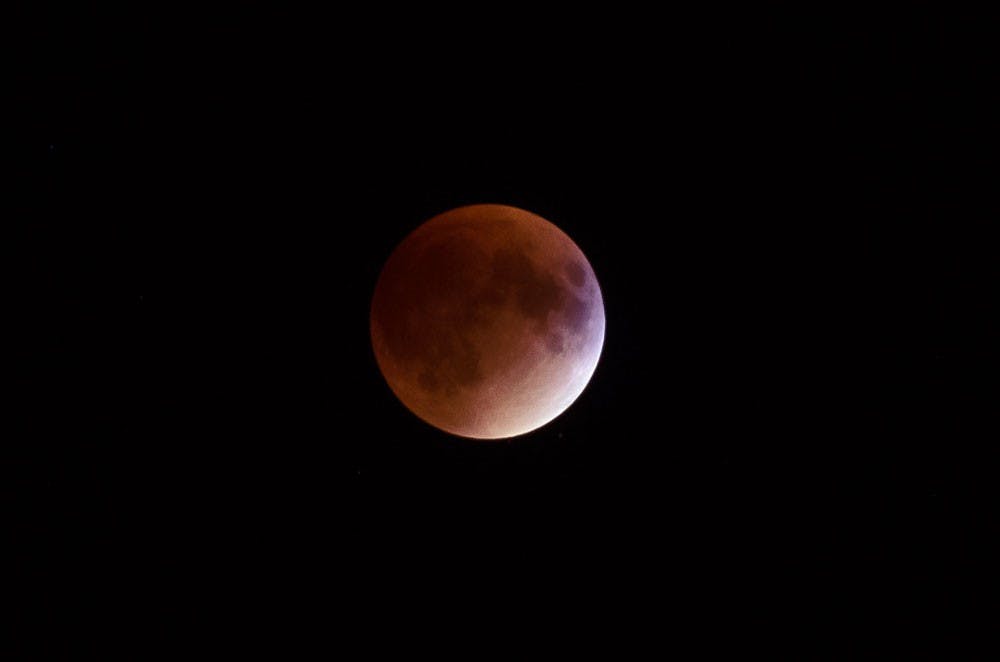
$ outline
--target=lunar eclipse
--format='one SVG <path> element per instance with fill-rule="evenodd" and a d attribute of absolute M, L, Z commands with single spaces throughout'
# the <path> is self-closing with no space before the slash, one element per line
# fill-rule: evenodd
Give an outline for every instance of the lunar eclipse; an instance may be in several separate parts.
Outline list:
<path fill-rule="evenodd" d="M 370 315 L 371 337 L 376 361 L 391 390 L 410 411 L 426 422 L 451 434 L 476 439 L 501 439 L 528 433 L 555 419 L 579 397 L 595 371 L 604 341 L 605 319 L 602 294 L 593 269 L 580 248 L 554 224 L 528 211 L 505 205 L 485 204 L 456 208 L 428 220 L 406 237 L 390 256 L 376 284 Z"/>

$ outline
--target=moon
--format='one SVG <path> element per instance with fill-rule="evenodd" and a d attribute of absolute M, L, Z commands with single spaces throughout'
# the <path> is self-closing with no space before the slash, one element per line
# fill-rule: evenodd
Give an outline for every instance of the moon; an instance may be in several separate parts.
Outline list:
<path fill-rule="evenodd" d="M 563 413 L 581 394 L 595 371 L 604 343 L 605 318 L 602 294 L 593 269 L 580 248 L 553 223 L 520 208 L 496 204 L 479 204 L 453 209 L 428 220 L 406 237 L 389 257 L 376 283 L 370 314 L 371 339 L 377 364 L 394 394 L 415 416 L 448 433 L 475 439 L 500 439 L 521 435 L 541 427 Z"/>

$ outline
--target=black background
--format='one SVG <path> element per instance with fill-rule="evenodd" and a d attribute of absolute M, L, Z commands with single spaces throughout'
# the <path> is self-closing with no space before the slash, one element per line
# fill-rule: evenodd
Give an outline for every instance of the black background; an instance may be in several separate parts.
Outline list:
<path fill-rule="evenodd" d="M 920 622 L 985 621 L 982 563 L 993 556 L 997 413 L 996 125 L 987 30 L 918 9 L 886 20 L 760 12 L 646 16 L 624 10 L 546 11 L 505 6 L 470 11 L 234 9 L 211 14 L 70 12 L 23 19 L 8 97 L 5 247 L 12 253 L 5 326 L 15 331 L 9 370 L 16 391 L 0 451 L 0 493 L 12 581 L 29 586 L 9 622 L 16 641 L 41 659 L 129 659 L 440 651 L 475 659 L 495 650 L 621 655 L 648 648 L 675 653 L 751 646 L 747 632 L 837 655 L 862 649 L 856 623 L 890 635 L 890 647 L 913 647 Z M 534 433 L 499 444 L 463 441 L 428 428 L 397 403 L 377 371 L 368 340 L 368 305 L 379 270 L 395 245 L 420 222 L 453 207 L 481 201 L 522 206 L 559 224 L 588 255 L 602 285 L 608 318 L 605 351 L 590 386 L 566 414 Z M 963 638 L 941 633 L 936 642 L 953 651 Z"/>

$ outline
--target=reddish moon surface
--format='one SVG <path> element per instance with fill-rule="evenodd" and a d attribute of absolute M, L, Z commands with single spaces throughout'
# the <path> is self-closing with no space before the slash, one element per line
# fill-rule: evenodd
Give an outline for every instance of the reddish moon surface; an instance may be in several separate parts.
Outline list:
<path fill-rule="evenodd" d="M 377 282 L 371 308 L 371 336 L 376 360 L 391 389 L 407 408 L 430 425 L 459 436 L 481 439 L 507 438 L 532 431 L 563 413 L 582 392 L 594 372 L 604 343 L 605 321 L 602 294 L 591 265 L 576 244 L 554 224 L 525 210 L 503 205 L 484 204 L 457 208 L 430 219 L 405 238 L 389 258 Z"/>

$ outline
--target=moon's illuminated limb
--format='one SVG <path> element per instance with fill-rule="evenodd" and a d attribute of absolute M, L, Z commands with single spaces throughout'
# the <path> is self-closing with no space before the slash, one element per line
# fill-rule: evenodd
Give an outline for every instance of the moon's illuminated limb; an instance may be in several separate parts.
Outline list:
<path fill-rule="evenodd" d="M 408 236 L 391 255 L 377 282 L 371 310 L 371 335 L 377 362 L 394 394 L 417 416 L 440 429 L 461 436 L 483 439 L 507 438 L 534 430 L 561 414 L 582 392 L 595 370 L 603 345 L 605 320 L 602 295 L 592 267 L 576 244 L 553 224 L 530 212 L 504 205 L 474 205 L 455 209 L 430 219 Z"/>

